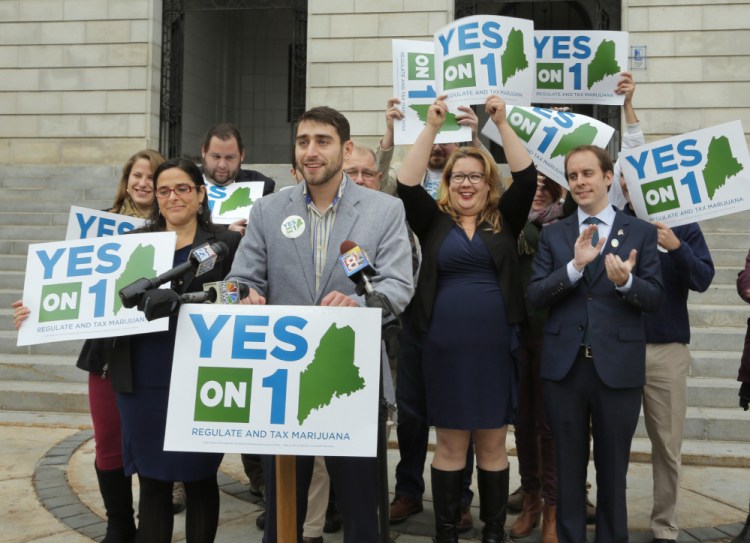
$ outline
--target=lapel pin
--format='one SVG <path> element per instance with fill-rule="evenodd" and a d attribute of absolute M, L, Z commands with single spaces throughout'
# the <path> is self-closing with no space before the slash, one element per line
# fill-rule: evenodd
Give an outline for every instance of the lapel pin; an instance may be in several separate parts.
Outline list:
<path fill-rule="evenodd" d="M 624 234 L 624 233 L 623 229 L 619 229 L 617 235 L 619 236 L 623 236 Z"/>
<path fill-rule="evenodd" d="M 619 245 L 619 240 L 615 239 L 614 238 L 611 242 L 611 246 L 614 248 L 617 248 Z"/>

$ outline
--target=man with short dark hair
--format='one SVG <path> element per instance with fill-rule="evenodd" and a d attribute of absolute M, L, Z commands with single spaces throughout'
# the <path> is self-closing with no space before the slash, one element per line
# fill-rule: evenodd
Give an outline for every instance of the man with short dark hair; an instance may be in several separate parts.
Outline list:
<path fill-rule="evenodd" d="M 354 241 L 366 252 L 378 274 L 372 278 L 373 287 L 389 298 L 396 312 L 401 313 L 413 294 L 410 244 L 408 240 L 403 206 L 399 200 L 383 193 L 358 186 L 343 171 L 344 159 L 351 155 L 352 147 L 348 121 L 340 112 L 327 107 L 316 107 L 304 113 L 298 121 L 295 139 L 295 159 L 304 181 L 293 188 L 259 200 L 251 209 L 247 233 L 238 249 L 234 264 L 228 278 L 246 283 L 250 287 L 249 295 L 242 303 L 285 305 L 315 305 L 356 308 L 364 304 L 364 298 L 355 294 L 355 285 L 346 275 L 338 262 L 340 243 L 348 239 Z M 379 542 L 377 458 L 326 457 L 326 464 L 344 523 L 344 543 L 375 543 Z M 302 536 L 313 457 L 298 456 L 297 461 L 297 528 L 299 541 Z M 276 542 L 276 511 L 274 463 L 273 457 L 263 457 L 266 478 L 267 516 L 264 542 Z M 281 224 L 290 217 L 300 220 L 294 233 L 282 231 Z"/>
<path fill-rule="evenodd" d="M 657 311 L 663 292 L 658 254 L 656 227 L 617 210 L 609 204 L 608 191 L 613 179 L 613 163 L 607 152 L 595 146 L 581 146 L 572 150 L 565 159 L 565 172 L 573 199 L 578 205 L 577 212 L 543 229 L 533 264 L 528 299 L 537 308 L 549 308 L 549 315 L 545 323 L 541 373 L 544 404 L 555 443 L 558 474 L 557 511 L 557 532 L 560 543 L 580 543 L 586 540 L 586 503 L 585 486 L 589 454 L 589 420 L 593 437 L 597 484 L 596 541 L 628 541 L 626 481 L 631 443 L 638 419 L 645 376 L 646 340 L 642 313 Z"/>
<path fill-rule="evenodd" d="M 202 168 L 206 182 L 210 185 L 226 186 L 234 182 L 264 182 L 263 196 L 274 192 L 275 184 L 274 180 L 255 170 L 242 169 L 241 165 L 245 158 L 244 145 L 241 133 L 237 127 L 229 123 L 222 122 L 211 127 L 204 137 L 201 148 Z"/>

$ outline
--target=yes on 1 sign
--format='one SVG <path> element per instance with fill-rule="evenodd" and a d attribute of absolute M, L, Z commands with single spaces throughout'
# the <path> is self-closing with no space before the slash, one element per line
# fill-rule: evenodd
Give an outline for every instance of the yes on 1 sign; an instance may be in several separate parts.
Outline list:
<path fill-rule="evenodd" d="M 160 319 L 150 322 L 135 308 L 122 307 L 118 293 L 121 288 L 142 277 L 152 278 L 172 268 L 176 237 L 174 232 L 162 232 L 35 244 L 29 246 L 23 297 L 24 304 L 30 308 L 30 315 L 18 331 L 18 346 L 61 341 L 126 335 L 167 330 L 168 319 Z"/>
<path fill-rule="evenodd" d="M 262 197 L 264 182 L 236 182 L 224 187 L 213 185 L 207 185 L 207 194 L 213 222 L 217 224 L 231 224 L 239 220 L 246 220 L 249 216 L 250 209 L 255 201 Z"/>
<path fill-rule="evenodd" d="M 71 206 L 65 240 L 85 239 L 109 236 L 121 235 L 145 225 L 147 220 L 113 213 L 85 208 L 77 206 Z"/>
<path fill-rule="evenodd" d="M 394 121 L 394 141 L 396 145 L 413 144 L 424 127 L 428 109 L 437 96 L 435 77 L 434 46 L 433 42 L 426 42 L 407 40 L 392 40 L 394 95 L 400 99 L 399 105 L 404 119 Z M 456 118 L 457 104 L 449 104 L 449 112 L 442 128 L 435 139 L 435 144 L 471 141 L 471 128 L 458 125 Z"/>
<path fill-rule="evenodd" d="M 625 95 L 617 95 L 614 91 L 620 78 L 620 74 L 627 69 L 629 44 L 627 32 L 601 31 L 535 31 L 534 40 L 536 55 L 536 87 L 534 102 L 552 104 L 592 104 L 623 105 Z"/>
<path fill-rule="evenodd" d="M 532 102 L 534 92 L 535 60 L 533 33 L 533 24 L 531 20 L 507 17 L 479 15 L 460 19 L 440 29 L 434 36 L 434 42 L 438 89 L 438 94 L 447 94 L 450 102 L 459 101 L 465 104 L 483 104 L 488 96 L 496 94 L 510 104 L 527 105 Z"/>
<path fill-rule="evenodd" d="M 181 307 L 178 322 L 165 439 L 165 450 L 212 452 L 345 456 L 376 456 L 376 449 L 380 354 L 381 311 L 376 309 L 303 306 L 269 306 L 186 304 Z"/>
<path fill-rule="evenodd" d="M 605 149 L 614 132 L 612 127 L 595 119 L 582 115 L 536 107 L 534 108 L 514 106 L 506 108 L 508 122 L 524 144 L 538 170 L 567 189 L 568 185 L 564 173 L 564 158 L 570 150 L 580 145 L 595 145 Z M 502 139 L 496 126 L 490 118 L 481 132 L 494 142 L 502 145 Z"/>
<path fill-rule="evenodd" d="M 741 121 L 734 121 L 640 146 L 622 153 L 620 159 L 622 174 L 626 181 L 631 202 L 638 218 L 663 222 L 670 226 L 675 226 L 726 215 L 750 209 L 750 159 Z"/>

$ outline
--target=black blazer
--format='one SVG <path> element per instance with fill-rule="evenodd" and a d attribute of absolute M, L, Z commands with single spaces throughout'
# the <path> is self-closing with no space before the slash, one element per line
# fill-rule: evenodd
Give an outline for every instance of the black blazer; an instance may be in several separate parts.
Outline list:
<path fill-rule="evenodd" d="M 132 367 L 130 357 L 130 336 L 95 339 L 86 341 L 77 362 L 77 366 L 88 371 L 103 371 L 105 365 L 110 372 L 114 388 L 120 392 L 132 392 Z M 210 271 L 196 278 L 193 271 L 188 272 L 181 280 L 173 282 L 172 288 L 180 294 L 193 291 L 201 291 L 204 283 L 224 280 L 231 268 L 234 256 L 242 236 L 237 232 L 226 230 L 224 226 L 214 232 L 206 230 L 199 225 L 197 229 L 193 243 L 194 248 L 206 242 L 211 243 L 222 241 L 229 247 L 230 253 Z"/>
<path fill-rule="evenodd" d="M 512 172 L 513 182 L 500 199 L 499 206 L 502 222 L 502 230 L 497 234 L 484 230 L 480 224 L 476 231 L 487 247 L 492 257 L 506 309 L 506 317 L 510 323 L 521 322 L 525 317 L 525 306 L 520 269 L 518 262 L 517 239 L 527 219 L 537 186 L 537 173 L 534 165 L 519 172 Z M 438 254 L 445 237 L 456 224 L 450 216 L 440 211 L 436 203 L 421 185 L 411 187 L 398 183 L 397 191 L 404 204 L 407 221 L 419 239 L 422 249 L 422 263 L 414 297 L 411 303 L 413 331 L 420 336 L 426 333 L 429 326 L 438 280 Z"/>

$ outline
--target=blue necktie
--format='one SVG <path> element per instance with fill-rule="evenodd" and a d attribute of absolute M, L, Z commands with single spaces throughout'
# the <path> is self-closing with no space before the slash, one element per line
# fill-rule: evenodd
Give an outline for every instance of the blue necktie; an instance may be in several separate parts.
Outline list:
<path fill-rule="evenodd" d="M 588 274 L 586 279 L 590 279 L 592 274 L 597 270 L 600 258 L 599 254 L 595 259 L 587 265 L 584 271 L 584 274 Z M 602 221 L 596 217 L 592 216 L 587 218 L 583 222 L 583 224 L 589 225 L 593 224 L 598 225 L 602 223 Z M 592 246 L 596 246 L 600 240 L 598 229 L 594 233 L 591 240 Z"/>
<path fill-rule="evenodd" d="M 584 268 L 584 274 L 589 282 L 596 271 L 600 260 L 600 255 L 596 255 L 598 256 Z M 589 327 L 588 316 L 583 337 L 583 345 L 590 347 Z M 596 217 L 587 217 L 583 222 L 584 224 L 589 225 L 593 224 L 598 225 L 602 223 L 602 221 Z M 596 246 L 599 241 L 599 233 L 597 229 L 594 233 L 591 240 L 592 246 Z"/>

